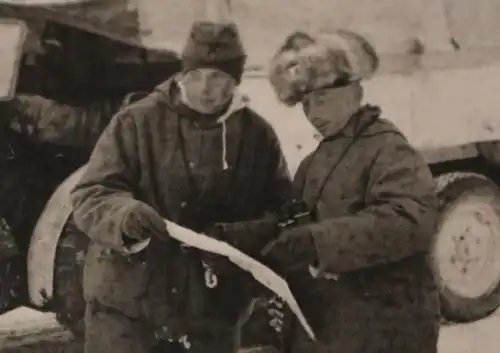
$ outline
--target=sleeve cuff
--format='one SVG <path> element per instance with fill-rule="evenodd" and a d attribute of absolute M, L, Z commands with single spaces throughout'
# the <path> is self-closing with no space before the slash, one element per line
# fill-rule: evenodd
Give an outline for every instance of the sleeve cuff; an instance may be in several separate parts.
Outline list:
<path fill-rule="evenodd" d="M 316 223 L 308 225 L 310 233 L 312 237 L 316 252 L 318 261 L 318 267 L 311 267 L 311 273 L 315 278 L 319 278 L 323 277 L 327 274 L 326 269 L 328 266 L 328 257 L 332 255 L 332 245 L 330 241 L 325 241 L 325 227 L 321 224 Z"/>
<path fill-rule="evenodd" d="M 129 255 L 138 253 L 145 249 L 149 245 L 151 238 L 146 239 L 138 241 L 134 239 L 125 236 L 122 231 L 122 226 L 120 225 L 119 233 L 120 241 L 120 251 L 125 254 Z M 134 209 L 138 202 L 131 202 L 131 204 L 123 211 L 122 216 L 122 220 L 121 224 L 123 224 L 128 216 Z"/>
<path fill-rule="evenodd" d="M 129 255 L 135 254 L 140 252 L 142 251 L 150 244 L 151 238 L 150 238 L 140 241 L 128 246 L 123 246 L 123 250 L 124 254 Z"/>

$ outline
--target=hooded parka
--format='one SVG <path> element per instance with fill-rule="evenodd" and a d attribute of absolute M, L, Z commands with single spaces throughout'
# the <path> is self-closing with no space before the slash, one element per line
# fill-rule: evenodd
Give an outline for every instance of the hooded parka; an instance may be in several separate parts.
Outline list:
<path fill-rule="evenodd" d="M 177 75 L 160 86 L 150 95 L 126 108 L 115 116 L 97 144 L 84 175 L 72 194 L 75 222 L 92 240 L 87 257 L 84 275 L 84 295 L 89 304 L 87 315 L 87 353 L 114 352 L 144 353 L 155 344 L 152 332 L 155 327 L 164 326 L 170 329 L 179 326 L 189 335 L 201 321 L 209 323 L 201 326 L 202 335 L 192 334 L 190 351 L 196 352 L 204 345 L 203 352 L 231 352 L 231 336 L 237 317 L 247 298 L 238 276 L 220 279 L 214 290 L 206 288 L 199 254 L 194 251 L 183 251 L 180 244 L 153 239 L 147 248 L 138 254 L 123 255 L 124 243 L 120 227 L 136 203 L 143 202 L 151 206 L 163 217 L 191 229 L 202 231 L 216 222 L 232 222 L 258 219 L 270 211 L 277 210 L 289 195 L 292 185 L 275 132 L 263 119 L 245 105 L 241 96 L 235 94 L 226 112 L 216 119 L 198 114 L 180 102 Z M 227 332 L 222 342 L 215 342 L 207 332 L 220 326 Z M 252 245 L 258 249 L 263 245 L 258 242 Z"/>
<path fill-rule="evenodd" d="M 440 320 L 438 293 L 434 277 L 428 262 L 429 251 L 435 230 L 438 213 L 433 178 L 425 162 L 392 123 L 379 117 L 380 109 L 372 106 L 360 107 L 355 101 L 344 105 L 343 114 L 347 114 L 347 124 L 339 130 L 336 124 L 323 126 L 324 139 L 315 151 L 302 162 L 294 179 L 294 186 L 299 196 L 314 214 L 315 221 L 296 230 L 312 238 L 317 258 L 317 279 L 310 276 L 292 279 L 292 287 L 319 340 L 314 344 L 298 325 L 292 337 L 292 353 L 332 352 L 353 353 L 436 353 Z M 322 110 L 322 114 L 336 114 L 335 105 Z M 330 121 L 343 121 L 341 116 Z"/>
<path fill-rule="evenodd" d="M 284 231 L 279 237 L 274 252 L 285 270 L 287 266 L 297 268 L 288 271 L 291 287 L 317 335 L 317 342 L 311 342 L 299 326 L 291 335 L 291 353 L 436 353 L 440 318 L 437 286 L 428 259 L 437 224 L 438 206 L 432 174 L 422 157 L 392 123 L 380 117 L 380 108 L 361 105 L 363 94 L 361 82 L 372 76 L 378 68 L 379 59 L 375 49 L 363 36 L 344 29 L 337 29 L 319 36 L 297 31 L 288 36 L 273 58 L 269 78 L 279 100 L 290 106 L 301 102 L 308 119 L 323 135 L 323 139 L 315 151 L 301 162 L 294 179 L 297 198 L 303 202 L 314 218 L 309 224 Z"/>

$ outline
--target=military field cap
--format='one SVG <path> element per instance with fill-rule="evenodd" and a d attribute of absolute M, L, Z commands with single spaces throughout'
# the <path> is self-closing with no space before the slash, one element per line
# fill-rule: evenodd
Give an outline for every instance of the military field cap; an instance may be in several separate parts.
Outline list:
<path fill-rule="evenodd" d="M 239 82 L 243 73 L 246 57 L 246 53 L 243 47 L 239 31 L 236 24 L 233 21 L 230 15 L 229 3 L 224 0 L 205 0 L 203 7 L 199 12 L 191 27 L 182 55 L 183 70 L 184 72 L 199 68 L 216 68 L 227 73 L 233 77 Z"/>

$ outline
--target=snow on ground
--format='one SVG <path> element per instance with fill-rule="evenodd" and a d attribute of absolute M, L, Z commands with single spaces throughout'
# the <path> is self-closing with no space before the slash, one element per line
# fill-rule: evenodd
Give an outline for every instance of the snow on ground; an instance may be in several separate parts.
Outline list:
<path fill-rule="evenodd" d="M 0 350 L 15 346 L 32 344 L 35 342 L 43 340 L 67 340 L 71 338 L 70 334 L 62 330 L 57 324 L 53 314 L 42 313 L 26 308 L 21 308 L 4 315 L 0 316 Z M 500 336 L 498 332 L 500 325 L 500 311 L 486 318 L 473 323 L 448 326 L 444 326 L 441 331 L 438 353 L 497 353 L 500 342 Z M 34 352 L 38 352 L 35 345 L 33 346 Z M 10 335 L 8 339 L 5 338 Z"/>
<path fill-rule="evenodd" d="M 492 315 L 473 323 L 456 325 L 444 327 L 441 330 L 438 348 L 438 353 L 498 353 L 500 344 L 500 337 L 499 333 L 500 323 L 500 312 L 498 311 Z"/>
<path fill-rule="evenodd" d="M 71 338 L 71 334 L 62 329 L 55 319 L 55 315 L 50 313 L 43 313 L 26 307 L 22 307 L 0 316 L 0 348 L 4 348 L 35 343 L 41 340 L 53 341 L 66 340 Z"/>
<path fill-rule="evenodd" d="M 0 332 L 10 328 L 21 327 L 28 327 L 39 324 L 48 323 L 54 319 L 54 315 L 40 312 L 30 308 L 25 307 L 21 307 L 5 314 L 0 316 Z"/>

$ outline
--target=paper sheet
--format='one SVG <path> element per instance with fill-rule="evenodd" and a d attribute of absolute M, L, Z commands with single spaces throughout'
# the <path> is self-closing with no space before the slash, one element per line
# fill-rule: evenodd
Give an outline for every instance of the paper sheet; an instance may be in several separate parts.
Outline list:
<path fill-rule="evenodd" d="M 290 290 L 286 281 L 266 266 L 224 242 L 219 241 L 202 234 L 197 233 L 187 228 L 180 226 L 173 222 L 166 220 L 165 223 L 170 236 L 189 246 L 197 248 L 201 250 L 225 256 L 232 262 L 244 270 L 251 273 L 255 279 L 264 285 L 286 301 L 292 311 L 297 317 L 305 330 L 311 339 L 316 340 L 314 333 L 304 316 L 299 306 Z"/>

